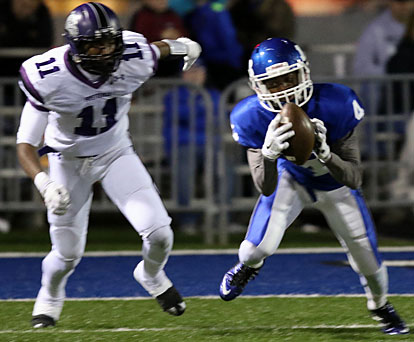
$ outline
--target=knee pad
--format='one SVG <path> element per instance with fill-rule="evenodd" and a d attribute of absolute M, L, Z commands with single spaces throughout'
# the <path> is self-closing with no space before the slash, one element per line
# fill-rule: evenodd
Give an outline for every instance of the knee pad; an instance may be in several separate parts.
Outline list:
<path fill-rule="evenodd" d="M 378 271 L 379 267 L 380 260 L 378 259 L 377 254 L 374 247 L 372 247 L 369 238 L 365 236 L 353 238 L 347 242 L 346 241 L 348 251 L 347 254 L 350 264 L 354 271 L 361 274 L 365 276 L 374 274 Z"/>
<path fill-rule="evenodd" d="M 154 231 L 147 236 L 143 238 L 143 245 L 142 250 L 143 254 L 143 258 L 147 260 L 151 260 L 157 263 L 165 263 L 172 248 L 173 244 L 173 232 L 170 226 L 164 226 Z"/>
<path fill-rule="evenodd" d="M 49 271 L 53 273 L 65 274 L 75 269 L 75 268 L 80 262 L 81 258 L 73 259 L 68 259 L 63 256 L 56 250 L 52 250 L 42 261 L 42 269 L 45 271 Z"/>
<path fill-rule="evenodd" d="M 164 226 L 154 231 L 144 238 L 143 239 L 143 243 L 142 252 L 144 263 L 144 271 L 152 277 L 155 277 L 163 268 L 168 259 L 173 243 L 173 234 L 172 229 L 168 226 Z"/>
<path fill-rule="evenodd" d="M 63 226 L 51 225 L 50 230 L 50 235 L 53 247 L 53 251 L 57 252 L 62 260 L 68 261 L 80 259 L 83 255 L 86 243 L 86 230 L 71 226 Z"/>
<path fill-rule="evenodd" d="M 143 240 L 148 242 L 151 245 L 157 245 L 165 249 L 171 250 L 173 245 L 173 232 L 170 226 L 168 225 L 169 226 L 164 226 L 156 230 L 151 233 L 146 237 Z"/>

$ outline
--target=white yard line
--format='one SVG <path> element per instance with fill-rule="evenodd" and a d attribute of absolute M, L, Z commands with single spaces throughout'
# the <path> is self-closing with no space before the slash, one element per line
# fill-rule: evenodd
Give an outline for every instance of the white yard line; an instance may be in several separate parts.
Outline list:
<path fill-rule="evenodd" d="M 319 294 L 290 294 L 268 295 L 242 295 L 238 298 L 301 298 L 336 297 L 364 297 L 365 299 L 365 294 L 361 294 L 337 294 L 333 295 Z M 149 296 L 144 297 L 90 297 L 82 298 L 70 297 L 65 299 L 65 301 L 130 301 L 149 300 L 153 299 Z M 0 302 L 31 302 L 35 300 L 35 298 L 23 298 L 19 299 L 0 299 Z M 199 299 L 218 299 L 221 297 L 214 295 L 207 295 L 205 296 L 189 296 L 184 298 L 189 299 L 194 298 Z M 404 293 L 402 294 L 388 294 L 387 297 L 414 297 L 414 293 Z"/>
<path fill-rule="evenodd" d="M 361 324 L 339 325 L 329 325 L 322 324 L 318 325 L 305 325 L 283 326 L 259 326 L 237 327 L 234 326 L 230 327 L 202 327 L 182 326 L 158 328 L 126 328 L 104 329 L 58 329 L 54 328 L 42 329 L 36 329 L 16 330 L 10 329 L 0 330 L 0 334 L 40 334 L 44 333 L 48 334 L 53 333 L 61 334 L 98 333 L 113 333 L 136 332 L 147 332 L 184 331 L 182 330 L 191 331 L 234 331 L 244 331 L 259 330 L 263 329 L 276 331 L 281 330 L 306 330 L 329 329 L 335 330 L 338 329 L 355 329 L 378 328 L 379 324 Z M 413 325 L 408 324 L 409 327 L 413 327 Z"/>

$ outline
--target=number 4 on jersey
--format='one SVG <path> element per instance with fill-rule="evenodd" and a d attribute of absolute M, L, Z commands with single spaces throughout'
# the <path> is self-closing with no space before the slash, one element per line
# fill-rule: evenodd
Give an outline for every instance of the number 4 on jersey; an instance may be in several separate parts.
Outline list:
<path fill-rule="evenodd" d="M 357 120 L 361 120 L 364 117 L 365 113 L 364 109 L 361 107 L 357 101 L 358 100 L 353 100 L 352 104 L 353 106 L 354 111 L 354 115 Z"/>

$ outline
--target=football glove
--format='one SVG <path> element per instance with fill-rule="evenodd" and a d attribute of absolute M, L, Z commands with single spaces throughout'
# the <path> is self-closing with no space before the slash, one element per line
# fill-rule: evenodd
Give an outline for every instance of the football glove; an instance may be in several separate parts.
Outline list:
<path fill-rule="evenodd" d="M 202 50 L 200 45 L 196 42 L 188 38 L 182 37 L 177 39 L 177 41 L 182 43 L 186 45 L 187 54 L 184 58 L 184 65 L 182 70 L 185 71 L 189 70 L 191 67 L 193 65 L 200 55 Z"/>
<path fill-rule="evenodd" d="M 197 60 L 201 53 L 201 46 L 196 42 L 188 38 L 182 37 L 175 40 L 165 39 L 161 40 L 170 46 L 170 55 L 175 55 L 179 56 L 182 55 L 184 59 L 184 65 L 182 70 L 185 71 L 189 70 L 196 60 Z"/>
<path fill-rule="evenodd" d="M 329 145 L 326 142 L 326 136 L 327 130 L 323 122 L 324 121 L 322 121 L 318 119 L 314 118 L 310 120 L 315 126 L 316 139 L 314 149 L 314 151 L 318 158 L 321 162 L 326 163 L 331 157 L 331 153 Z"/>
<path fill-rule="evenodd" d="M 65 187 L 51 180 L 47 173 L 41 172 L 36 175 L 34 179 L 34 183 L 37 188 L 42 196 L 45 204 L 48 210 L 57 215 L 64 215 L 67 211 L 70 204 L 70 197 L 69 193 Z"/>
<path fill-rule="evenodd" d="M 280 114 L 277 114 L 275 118 L 271 121 L 268 127 L 264 142 L 261 151 L 264 157 L 270 160 L 276 160 L 280 156 L 283 151 L 289 147 L 288 139 L 295 135 L 295 133 L 292 129 L 292 124 L 291 122 L 278 126 L 282 118 Z"/>

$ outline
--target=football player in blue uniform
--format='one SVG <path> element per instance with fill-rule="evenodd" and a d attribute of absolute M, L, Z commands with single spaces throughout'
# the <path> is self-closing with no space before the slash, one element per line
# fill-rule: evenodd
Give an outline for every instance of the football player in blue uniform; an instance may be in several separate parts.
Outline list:
<path fill-rule="evenodd" d="M 352 268 L 358 273 L 367 296 L 367 306 L 374 319 L 381 321 L 384 326 L 383 331 L 388 334 L 406 334 L 409 330 L 387 299 L 388 283 L 387 271 L 378 253 L 375 226 L 360 190 L 362 180 L 360 154 L 355 130 L 364 115 L 363 107 L 353 90 L 345 86 L 331 83 L 313 84 L 306 56 L 297 44 L 286 39 L 271 38 L 254 47 L 248 69 L 251 87 L 257 93 L 240 101 L 232 111 L 230 118 L 234 139 L 247 149 L 247 157 L 254 183 L 261 194 L 252 215 L 246 236 L 239 249 L 239 262 L 224 275 L 220 288 L 220 297 L 228 302 L 241 294 L 247 283 L 257 275 L 266 258 L 276 252 L 286 230 L 306 206 L 311 206 L 320 210 L 346 252 Z M 295 134 L 290 123 L 279 126 L 281 118 L 280 111 L 285 103 L 295 103 L 305 111 L 315 125 L 316 141 L 313 153 L 307 162 L 299 166 L 286 159 L 282 153 L 289 145 L 288 139 Z"/>

